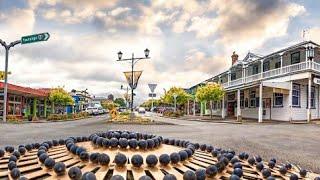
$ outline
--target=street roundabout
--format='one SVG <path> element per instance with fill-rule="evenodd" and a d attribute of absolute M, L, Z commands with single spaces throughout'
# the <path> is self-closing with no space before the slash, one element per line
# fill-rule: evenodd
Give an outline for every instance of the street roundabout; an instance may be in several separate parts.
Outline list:
<path fill-rule="evenodd" d="M 0 179 L 81 179 L 85 180 L 104 179 L 112 179 L 116 180 L 127 179 L 147 180 L 152 179 L 168 180 L 181 179 L 189 180 L 214 179 L 266 179 L 270 180 L 275 179 L 313 179 L 320 180 L 319 175 L 305 170 L 289 163 L 284 164 L 280 163 L 274 158 L 267 160 L 263 159 L 259 156 L 254 156 L 244 152 L 237 153 L 232 150 L 226 150 L 206 144 L 200 144 L 184 140 L 170 139 L 155 135 L 126 131 L 109 131 L 105 132 L 98 132 L 89 136 L 77 137 L 70 137 L 66 139 L 44 141 L 46 142 L 21 145 L 16 149 L 11 146 L 6 146 L 4 150 L 0 150 Z"/>

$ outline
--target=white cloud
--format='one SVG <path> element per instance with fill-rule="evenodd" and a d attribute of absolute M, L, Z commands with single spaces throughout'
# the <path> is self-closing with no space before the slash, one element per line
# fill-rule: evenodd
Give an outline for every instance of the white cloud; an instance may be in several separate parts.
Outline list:
<path fill-rule="evenodd" d="M 125 7 L 120 7 L 116 8 L 111 11 L 110 10 L 110 15 L 115 16 L 117 16 L 123 13 L 127 12 L 131 10 L 131 8 Z"/>

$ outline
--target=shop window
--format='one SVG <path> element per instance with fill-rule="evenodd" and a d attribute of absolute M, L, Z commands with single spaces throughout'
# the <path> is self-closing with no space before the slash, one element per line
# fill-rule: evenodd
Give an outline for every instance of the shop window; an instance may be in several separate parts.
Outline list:
<path fill-rule="evenodd" d="M 300 62 L 300 52 L 294 52 L 296 53 L 292 53 L 291 56 L 291 64 L 301 63 Z"/>
<path fill-rule="evenodd" d="M 315 87 L 313 86 L 311 86 L 311 99 L 310 97 L 311 101 L 311 108 L 315 108 Z M 305 103 L 307 103 L 306 107 L 308 108 L 309 103 L 308 105 L 309 96 L 308 87 L 307 85 L 307 91 L 306 89 L 307 95 L 307 102 Z"/>
<path fill-rule="evenodd" d="M 274 107 L 283 107 L 283 94 L 281 93 L 274 93 L 274 98 L 273 99 L 274 103 L 273 101 Z"/>
<path fill-rule="evenodd" d="M 255 90 L 251 90 L 250 93 L 250 107 L 255 108 L 256 106 L 256 91 Z"/>
<path fill-rule="evenodd" d="M 300 107 L 300 85 L 298 84 L 293 84 L 292 89 L 292 106 L 295 107 Z"/>

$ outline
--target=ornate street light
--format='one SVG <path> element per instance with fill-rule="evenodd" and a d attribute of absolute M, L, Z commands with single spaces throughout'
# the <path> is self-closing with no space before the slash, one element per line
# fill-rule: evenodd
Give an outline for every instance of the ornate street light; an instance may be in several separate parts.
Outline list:
<path fill-rule="evenodd" d="M 116 61 L 131 61 L 131 72 L 124 72 L 126 78 L 131 89 L 131 108 L 130 106 L 132 115 L 133 115 L 133 109 L 134 89 L 136 89 L 138 82 L 139 79 L 142 73 L 142 71 L 134 71 L 134 66 L 139 60 L 146 59 L 150 59 L 149 56 L 150 50 L 148 49 L 144 49 L 145 57 L 141 57 L 137 58 L 134 57 L 134 53 L 132 53 L 132 58 L 124 59 L 122 59 L 122 55 L 124 54 L 120 51 L 118 53 L 118 60 Z"/>
<path fill-rule="evenodd" d="M 118 60 L 121 60 L 122 58 L 122 54 L 123 54 L 120 50 L 118 53 Z"/>

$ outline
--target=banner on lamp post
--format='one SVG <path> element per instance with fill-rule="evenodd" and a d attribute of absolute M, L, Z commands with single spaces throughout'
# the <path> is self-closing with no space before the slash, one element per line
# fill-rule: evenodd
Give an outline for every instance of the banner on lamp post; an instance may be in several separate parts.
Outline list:
<path fill-rule="evenodd" d="M 136 89 L 136 86 L 137 88 L 139 78 L 141 77 L 142 71 L 133 71 L 133 75 L 132 77 L 132 72 L 130 71 L 126 72 L 124 72 L 124 74 L 128 83 L 130 87 L 130 88 L 135 89 Z M 133 80 L 132 82 L 132 78 L 133 76 Z M 133 81 L 133 85 L 132 83 Z"/>

